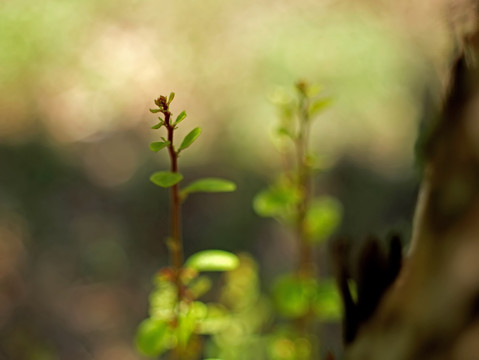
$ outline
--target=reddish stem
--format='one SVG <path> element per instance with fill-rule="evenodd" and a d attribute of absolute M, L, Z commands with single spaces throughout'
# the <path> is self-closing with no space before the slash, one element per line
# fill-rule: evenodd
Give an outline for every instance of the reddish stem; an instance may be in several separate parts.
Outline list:
<path fill-rule="evenodd" d="M 178 301 L 180 303 L 182 296 L 182 291 L 181 272 L 183 265 L 183 246 L 181 234 L 181 202 L 179 185 L 176 184 L 170 188 L 171 214 L 171 237 L 169 243 L 170 256 L 174 273 L 174 281 L 177 289 Z M 168 109 L 165 112 L 165 124 L 167 131 L 167 140 L 169 141 L 168 150 L 170 158 L 170 171 L 174 173 L 178 173 L 178 154 L 175 149 L 173 143 L 175 126 L 171 122 L 171 114 Z"/>

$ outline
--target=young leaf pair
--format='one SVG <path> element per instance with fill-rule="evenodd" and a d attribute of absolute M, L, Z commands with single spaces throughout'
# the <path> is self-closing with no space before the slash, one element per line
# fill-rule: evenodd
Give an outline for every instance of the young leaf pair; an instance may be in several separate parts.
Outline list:
<path fill-rule="evenodd" d="M 186 135 L 181 144 L 178 150 L 176 151 L 178 154 L 183 150 L 187 148 L 197 139 L 201 132 L 201 128 L 196 127 Z M 163 138 L 163 141 L 159 142 L 152 142 L 150 145 L 150 150 L 157 152 L 171 145 L 171 142 Z M 152 128 L 157 129 L 162 127 L 165 123 L 159 123 Z M 173 124 L 175 125 L 178 123 L 176 122 Z"/>

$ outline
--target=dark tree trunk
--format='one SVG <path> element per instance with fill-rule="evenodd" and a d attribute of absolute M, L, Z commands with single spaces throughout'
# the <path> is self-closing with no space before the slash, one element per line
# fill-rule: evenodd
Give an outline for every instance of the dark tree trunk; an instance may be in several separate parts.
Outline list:
<path fill-rule="evenodd" d="M 446 94 L 441 117 L 434 126 L 425 143 L 424 152 L 426 162 L 421 189 L 417 204 L 411 248 L 398 276 L 382 298 L 376 310 L 368 320 L 360 325 L 353 341 L 346 349 L 346 360 L 460 360 L 479 359 L 479 33 L 475 32 L 464 40 L 464 48 L 452 67 L 449 89 Z"/>

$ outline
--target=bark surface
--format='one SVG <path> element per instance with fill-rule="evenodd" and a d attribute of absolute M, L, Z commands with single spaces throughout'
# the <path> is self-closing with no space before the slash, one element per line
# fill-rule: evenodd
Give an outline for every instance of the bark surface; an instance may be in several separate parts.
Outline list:
<path fill-rule="evenodd" d="M 351 360 L 479 360 L 479 35 L 477 31 L 465 39 L 463 48 L 451 68 L 451 78 L 442 109 L 442 114 L 428 136 L 424 150 L 426 161 L 421 189 L 417 204 L 411 248 L 399 274 L 392 286 L 385 293 L 372 317 L 359 328 L 354 340 L 347 348 L 345 358 Z"/>

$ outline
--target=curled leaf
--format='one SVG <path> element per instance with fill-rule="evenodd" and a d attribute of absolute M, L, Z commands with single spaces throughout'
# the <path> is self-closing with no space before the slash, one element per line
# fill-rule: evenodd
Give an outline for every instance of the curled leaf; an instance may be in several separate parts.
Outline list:
<path fill-rule="evenodd" d="M 237 256 L 229 252 L 221 250 L 206 250 L 197 253 L 189 257 L 185 263 L 185 267 L 190 267 L 199 271 L 230 271 L 235 269 L 239 264 L 239 260 Z"/>
<path fill-rule="evenodd" d="M 182 190 L 182 195 L 184 196 L 190 193 L 201 192 L 230 192 L 236 190 L 236 184 L 230 181 L 218 178 L 204 178 L 195 181 L 187 186 Z"/>

